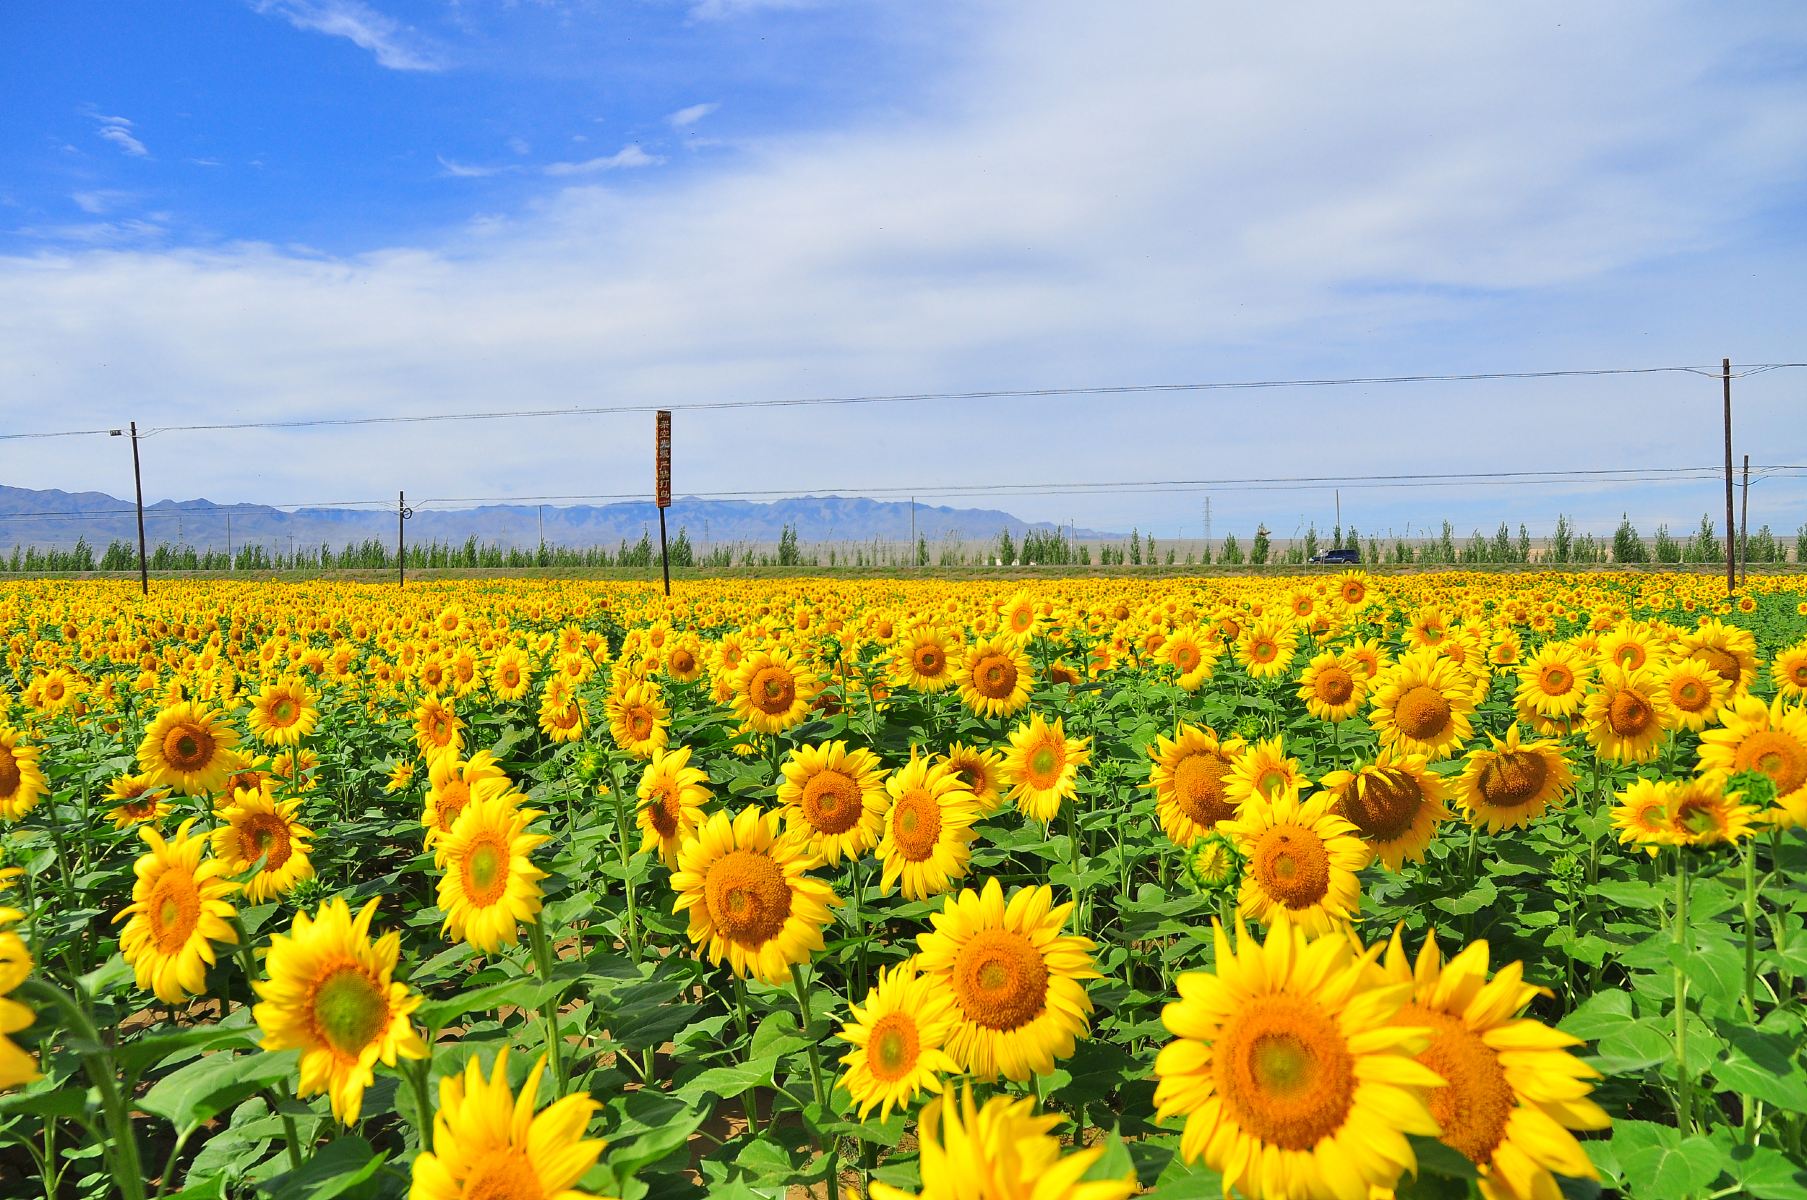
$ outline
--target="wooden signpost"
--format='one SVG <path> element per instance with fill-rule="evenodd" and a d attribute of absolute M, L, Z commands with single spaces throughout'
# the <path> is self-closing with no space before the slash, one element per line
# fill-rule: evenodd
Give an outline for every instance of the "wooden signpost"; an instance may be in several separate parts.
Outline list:
<path fill-rule="evenodd" d="M 658 410 L 656 414 L 655 450 L 656 454 L 655 479 L 655 502 L 659 512 L 660 528 L 660 547 L 664 594 L 670 596 L 670 583 L 666 517 L 665 511 L 671 504 L 671 414 L 669 410 Z"/>

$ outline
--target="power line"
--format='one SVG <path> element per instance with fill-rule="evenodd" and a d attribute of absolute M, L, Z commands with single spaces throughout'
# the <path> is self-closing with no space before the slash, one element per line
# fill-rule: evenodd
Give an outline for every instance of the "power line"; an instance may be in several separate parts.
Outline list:
<path fill-rule="evenodd" d="M 687 404 L 655 403 L 399 415 L 297 418 L 286 420 L 179 424 L 148 428 L 139 435 L 145 437 L 171 432 L 205 432 L 340 427 L 604 415 L 669 411 L 717 411 L 739 409 L 862 405 L 1119 395 L 1141 395 L 1227 391 L 1603 377 L 1686 373 L 1721 378 L 1719 366 L 1670 366 L 1516 371 L 1350 377 L 1188 382 L 1181 383 L 1048 387 L 1042 388 L 708 401 Z M 113 429 L 0 434 L 0 440 L 111 434 Z M 1733 374 L 1734 378 L 1781 369 L 1807 367 L 1807 363 L 1750 364 Z"/>

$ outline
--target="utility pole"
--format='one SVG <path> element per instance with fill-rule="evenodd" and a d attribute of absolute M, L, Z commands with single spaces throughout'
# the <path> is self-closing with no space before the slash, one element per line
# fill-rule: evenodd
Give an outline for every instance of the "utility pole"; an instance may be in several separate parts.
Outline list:
<path fill-rule="evenodd" d="M 231 510 L 227 509 L 225 514 L 226 528 L 226 538 L 228 545 L 228 573 L 234 572 L 233 551 L 231 528 Z"/>
<path fill-rule="evenodd" d="M 405 541 L 405 521 L 412 516 L 412 511 L 405 503 L 405 491 L 398 490 L 398 540 L 397 545 L 398 587 L 405 587 L 405 564 L 406 560 Z"/>
<path fill-rule="evenodd" d="M 1340 504 L 1340 488 L 1334 490 L 1335 498 L 1335 511 L 1336 515 L 1335 524 L 1337 530 L 1341 531 Z"/>
<path fill-rule="evenodd" d="M 544 505 L 540 503 L 537 507 L 538 535 L 538 539 L 540 550 L 543 551 L 545 543 L 543 528 L 543 513 Z"/>
<path fill-rule="evenodd" d="M 1734 534 L 1735 530 L 1733 468 L 1731 377 L 1729 357 L 1722 360 L 1725 471 L 1726 523 L 1726 583 L 1728 596 L 1736 591 Z"/>
<path fill-rule="evenodd" d="M 134 420 L 128 425 L 132 443 L 139 556 L 139 570 L 141 582 L 141 595 L 148 596 L 148 573 L 142 492 L 140 458 L 138 444 L 139 437 Z M 124 431 L 112 428 L 110 436 L 122 436 Z"/>
<path fill-rule="evenodd" d="M 1746 586 L 1748 579 L 1748 491 L 1750 482 L 1749 469 L 1749 454 L 1743 455 L 1743 470 L 1739 537 L 1740 587 Z"/>
<path fill-rule="evenodd" d="M 910 515 L 911 519 L 910 548 L 909 552 L 912 566 L 917 565 L 917 556 L 916 505 L 915 496 L 910 497 Z"/>

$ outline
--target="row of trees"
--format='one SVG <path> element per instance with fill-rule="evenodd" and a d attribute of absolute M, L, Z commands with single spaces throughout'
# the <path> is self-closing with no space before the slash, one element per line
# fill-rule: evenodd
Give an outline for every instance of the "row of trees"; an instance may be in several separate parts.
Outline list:
<path fill-rule="evenodd" d="M 1564 514 L 1545 543 L 1535 545 L 1523 523 L 1514 532 L 1503 521 L 1491 537 L 1477 530 L 1460 542 L 1447 520 L 1436 537 L 1413 541 L 1393 537 L 1390 546 L 1353 528 L 1336 527 L 1326 539 L 1314 528 L 1280 548 L 1261 527 L 1246 547 L 1233 533 L 1216 546 L 1197 542 L 1183 552 L 1135 529 L 1125 542 L 1094 547 L 1071 539 L 1063 530 L 1028 530 L 1019 540 L 1006 528 L 994 542 L 970 548 L 955 538 L 943 542 L 933 561 L 946 568 L 982 565 L 1088 566 L 1178 565 L 1301 565 L 1325 549 L 1357 549 L 1367 564 L 1455 566 L 1535 563 L 1570 565 L 1615 563 L 1706 564 L 1723 562 L 1725 548 L 1709 515 L 1688 535 L 1678 538 L 1662 525 L 1647 540 L 1625 516 L 1610 539 L 1580 533 Z M 724 570 L 751 567 L 927 567 L 933 559 L 926 537 L 918 537 L 914 546 L 878 541 L 816 545 L 806 550 L 795 527 L 785 525 L 777 545 L 739 542 L 718 544 L 699 554 L 682 526 L 668 545 L 673 567 Z M 372 538 L 359 543 L 289 547 L 256 543 L 236 547 L 234 552 L 161 542 L 149 553 L 149 567 L 158 571 L 263 571 L 395 568 L 394 547 Z M 541 545 L 529 548 L 480 543 L 473 535 L 463 543 L 433 542 L 408 546 L 407 565 L 412 568 L 653 568 L 659 563 L 657 543 L 645 529 L 636 543 L 622 539 L 617 548 Z M 0 556 L 0 573 L 131 571 L 137 567 L 136 545 L 115 539 L 98 556 L 84 538 L 67 550 L 15 545 L 10 557 Z M 1765 525 L 1750 533 L 1744 555 L 1750 563 L 1807 562 L 1807 524 L 1801 525 L 1790 544 Z"/>

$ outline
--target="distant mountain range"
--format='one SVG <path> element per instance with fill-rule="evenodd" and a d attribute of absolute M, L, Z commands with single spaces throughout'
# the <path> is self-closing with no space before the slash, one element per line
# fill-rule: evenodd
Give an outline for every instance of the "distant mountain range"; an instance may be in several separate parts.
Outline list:
<path fill-rule="evenodd" d="M 802 542 L 909 541 L 912 508 L 911 503 L 836 496 L 806 496 L 762 502 L 675 499 L 666 516 L 672 537 L 683 528 L 694 545 L 776 542 L 788 524 Z M 287 510 L 252 504 L 221 505 L 204 499 L 150 503 L 145 508 L 147 542 L 220 549 L 258 542 L 286 550 L 290 537 L 298 545 L 358 543 L 371 538 L 393 545 L 397 523 L 394 509 L 310 508 Z M 462 542 L 474 535 L 480 543 L 531 547 L 543 536 L 549 545 L 584 546 L 636 542 L 644 530 L 657 531 L 658 513 L 651 501 L 599 505 L 492 505 L 459 510 L 417 509 L 406 526 L 409 543 Z M 134 505 L 104 493 L 25 489 L 0 485 L 0 550 L 14 545 L 70 548 L 83 536 L 98 554 L 112 540 L 136 542 Z M 988 540 L 1008 528 L 1015 538 L 1032 529 L 1053 531 L 1053 523 L 1025 521 L 1002 510 L 955 508 L 915 504 L 915 529 L 933 545 L 947 539 Z M 1080 539 L 1118 539 L 1123 535 L 1081 527 L 1074 532 Z"/>

